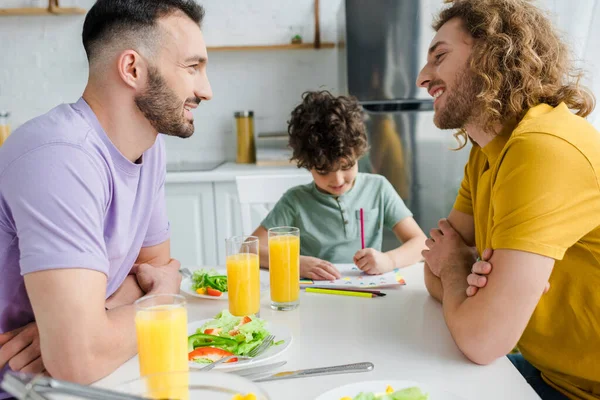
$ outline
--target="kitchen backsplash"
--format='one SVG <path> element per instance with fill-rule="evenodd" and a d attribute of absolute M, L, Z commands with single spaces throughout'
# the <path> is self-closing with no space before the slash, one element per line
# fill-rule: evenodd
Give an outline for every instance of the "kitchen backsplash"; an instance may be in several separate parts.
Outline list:
<path fill-rule="evenodd" d="M 189 139 L 167 138 L 169 161 L 235 159 L 235 139 L 233 129 L 233 113 L 238 110 L 254 110 L 256 131 L 284 131 L 291 110 L 298 102 L 302 91 L 323 88 L 338 92 L 336 49 L 318 50 L 255 51 L 209 52 L 209 75 L 215 97 L 195 111 L 196 133 Z M 81 43 L 81 30 L 84 16 L 37 16 L 33 17 L 1 17 L 0 22 L 1 63 L 0 74 L 0 110 L 5 109 L 11 112 L 10 121 L 13 129 L 29 119 L 45 112 L 60 103 L 76 101 L 82 92 L 87 79 L 87 63 Z M 203 28 L 208 46 L 287 43 L 294 34 L 301 34 L 306 42 L 312 41 L 314 25 L 312 0 L 197 0 L 206 7 L 207 15 Z M 560 29 L 568 35 L 577 57 L 588 62 L 581 64 L 591 75 L 599 76 L 600 50 L 594 47 L 591 38 L 596 37 L 600 26 L 600 7 L 594 7 L 595 0 L 583 0 L 565 3 L 554 0 L 540 0 L 539 4 L 556 13 L 553 17 Z M 321 28 L 323 41 L 335 41 L 336 15 L 341 0 L 321 1 Z M 2 7 L 41 6 L 46 0 L 1 0 Z M 61 0 L 61 5 L 90 8 L 95 0 Z M 596 78 L 592 86 L 596 94 L 600 96 L 600 78 Z M 590 119 L 600 128 L 599 110 Z M 435 3 L 441 6 L 441 0 L 422 0 Z M 587 16 L 582 23 L 578 18 L 582 15 Z"/>
<path fill-rule="evenodd" d="M 209 52 L 208 72 L 215 97 L 194 111 L 196 131 L 190 139 L 167 138 L 169 161 L 235 159 L 235 139 L 233 129 L 233 113 L 238 110 L 254 110 L 256 131 L 279 131 L 284 129 L 290 112 L 299 100 L 302 91 L 322 88 L 337 91 L 337 65 L 335 49 L 323 49 L 318 51 L 310 50 Z M 46 112 L 57 104 L 76 101 L 83 91 L 87 78 L 87 62 L 81 42 L 81 32 L 84 16 L 37 16 L 33 17 L 1 17 L 0 22 L 0 40 L 2 48 L 0 75 L 0 109 L 11 110 L 11 124 L 14 129 L 29 119 Z M 225 0 L 197 0 L 207 9 L 203 28 L 208 46 L 288 43 L 293 35 L 301 34 L 306 42 L 312 41 L 314 28 L 313 0 Z M 336 14 L 340 0 L 320 1 L 322 41 L 334 41 Z M 40 6 L 43 1 L 33 0 L 1 0 L 2 7 Z M 77 6 L 89 9 L 95 0 L 61 0 L 62 6 Z"/>

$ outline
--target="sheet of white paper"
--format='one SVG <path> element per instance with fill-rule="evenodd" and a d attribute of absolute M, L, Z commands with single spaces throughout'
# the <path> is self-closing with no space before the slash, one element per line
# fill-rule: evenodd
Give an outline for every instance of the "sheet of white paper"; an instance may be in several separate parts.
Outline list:
<path fill-rule="evenodd" d="M 300 284 L 304 286 L 316 287 L 320 286 L 335 287 L 358 288 L 373 288 L 406 284 L 398 269 L 381 275 L 367 275 L 353 264 L 334 264 L 341 274 L 343 278 L 332 281 L 313 281 L 305 279 L 301 279 Z"/>

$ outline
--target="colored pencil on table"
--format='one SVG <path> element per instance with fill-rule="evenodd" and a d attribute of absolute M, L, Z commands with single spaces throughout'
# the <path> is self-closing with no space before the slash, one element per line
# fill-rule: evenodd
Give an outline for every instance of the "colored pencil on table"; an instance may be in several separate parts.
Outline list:
<path fill-rule="evenodd" d="M 365 245 L 364 226 L 364 211 L 362 207 L 360 210 L 360 220 L 361 238 L 361 243 L 362 249 L 365 249 Z"/>
<path fill-rule="evenodd" d="M 377 295 L 371 293 L 365 292 L 348 291 L 340 290 L 329 289 L 313 288 L 306 288 L 306 292 L 313 293 L 325 294 L 338 295 L 346 296 L 361 297 L 370 298 L 377 297 Z"/>
<path fill-rule="evenodd" d="M 383 297 L 387 295 L 386 294 L 380 291 L 371 289 L 351 288 L 342 287 L 334 286 L 319 286 L 315 288 L 326 289 L 344 291 L 370 293 L 375 295 L 379 297 Z"/>

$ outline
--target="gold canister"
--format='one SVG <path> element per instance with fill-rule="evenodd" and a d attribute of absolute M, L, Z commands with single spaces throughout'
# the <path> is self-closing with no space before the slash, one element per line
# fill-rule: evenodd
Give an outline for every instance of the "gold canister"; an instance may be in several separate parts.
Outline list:
<path fill-rule="evenodd" d="M 0 109 L 0 145 L 2 145 L 9 135 L 10 133 L 10 126 L 8 120 L 10 113 L 6 111 L 1 111 Z"/>
<path fill-rule="evenodd" d="M 236 163 L 245 163 L 247 164 L 256 162 L 256 152 L 254 132 L 254 115 L 253 111 L 239 111 L 234 113 L 237 139 L 237 152 Z"/>

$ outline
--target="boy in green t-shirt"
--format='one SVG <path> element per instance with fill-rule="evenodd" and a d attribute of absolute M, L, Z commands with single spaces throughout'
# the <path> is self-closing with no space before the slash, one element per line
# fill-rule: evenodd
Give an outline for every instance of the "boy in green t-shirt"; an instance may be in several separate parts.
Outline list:
<path fill-rule="evenodd" d="M 333 280 L 341 276 L 332 263 L 354 263 L 367 274 L 379 274 L 420 261 L 426 237 L 393 187 L 383 176 L 363 173 L 358 173 L 358 161 L 368 149 L 361 107 L 354 98 L 342 96 L 336 97 L 327 91 L 303 93 L 303 102 L 292 111 L 288 129 L 293 156 L 299 166 L 310 170 L 314 180 L 312 184 L 296 186 L 285 193 L 254 233 L 260 240 L 261 265 L 268 268 L 268 229 L 280 226 L 292 226 L 300 228 L 300 273 L 302 277 L 318 280 Z M 403 245 L 386 253 L 381 252 L 382 239 L 384 226 L 392 230 Z M 360 213 L 363 209 L 365 249 L 361 249 Z"/>

